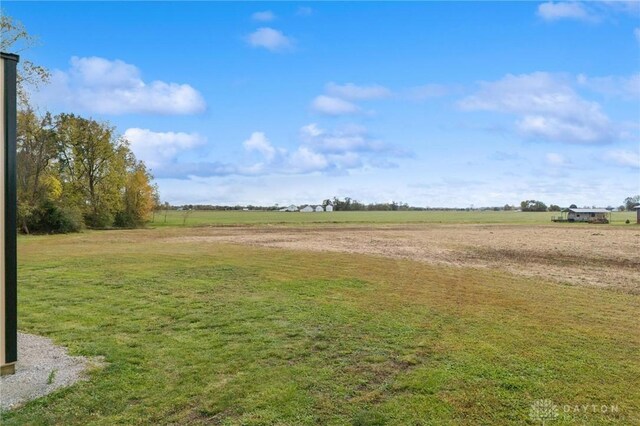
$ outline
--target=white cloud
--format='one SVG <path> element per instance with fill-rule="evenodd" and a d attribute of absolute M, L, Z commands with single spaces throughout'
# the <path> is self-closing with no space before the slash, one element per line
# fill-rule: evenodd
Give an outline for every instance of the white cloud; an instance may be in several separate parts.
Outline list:
<path fill-rule="evenodd" d="M 637 169 L 640 169 L 640 154 L 638 151 L 620 150 L 612 150 L 605 153 L 605 159 L 612 163 L 625 167 L 629 167 Z"/>
<path fill-rule="evenodd" d="M 591 14 L 581 3 L 572 1 L 570 2 L 551 2 L 543 3 L 538 6 L 537 13 L 542 19 L 549 21 L 554 21 L 564 19 L 571 19 L 585 21 L 593 21 L 597 18 Z"/>
<path fill-rule="evenodd" d="M 352 103 L 339 98 L 322 95 L 315 97 L 310 107 L 316 112 L 323 114 L 336 116 L 337 115 L 353 114 L 360 112 L 360 108 L 356 105 Z"/>
<path fill-rule="evenodd" d="M 261 47 L 273 52 L 283 52 L 292 49 L 294 44 L 294 40 L 286 36 L 280 31 L 267 27 L 263 27 L 258 29 L 254 32 L 248 35 L 246 39 L 249 45 L 253 47 Z"/>
<path fill-rule="evenodd" d="M 98 57 L 72 57 L 69 70 L 65 71 L 55 70 L 52 74 L 51 83 L 34 94 L 34 98 L 37 103 L 46 107 L 52 104 L 95 113 L 112 114 L 128 114 L 132 113 L 169 115 L 176 114 L 194 114 L 204 112 L 206 104 L 201 94 L 188 84 L 169 83 L 161 81 L 144 82 L 137 67 L 119 60 L 110 60 Z"/>
<path fill-rule="evenodd" d="M 202 145 L 207 142 L 205 138 L 196 133 L 170 132 L 154 132 L 148 129 L 134 128 L 130 128 L 125 131 L 123 137 L 129 141 L 132 150 L 138 159 L 142 160 L 152 169 L 157 168 L 161 168 L 174 161 L 177 156 L 182 152 Z"/>
<path fill-rule="evenodd" d="M 347 170 L 359 167 L 363 164 L 362 154 L 373 151 L 373 148 L 366 146 L 371 143 L 366 136 L 366 129 L 354 127 L 347 127 L 347 130 L 338 132 L 329 132 L 318 127 L 315 123 L 303 126 L 300 130 L 301 143 L 298 147 L 292 150 L 274 147 L 263 132 L 254 132 L 248 140 L 244 142 L 245 149 L 250 152 L 254 151 L 258 152 L 264 157 L 264 161 L 247 168 L 261 174 L 299 174 L 337 170 Z"/>
<path fill-rule="evenodd" d="M 625 14 L 637 17 L 640 12 L 640 3 L 636 0 L 625 1 L 619 0 L 600 0 L 598 1 L 564 1 L 556 2 L 550 1 L 539 5 L 537 9 L 537 15 L 547 21 L 557 21 L 565 19 L 594 23 L 605 22 L 616 22 L 615 14 Z"/>
<path fill-rule="evenodd" d="M 344 174 L 350 171 L 368 166 L 372 168 L 389 168 L 397 166 L 390 160 L 408 156 L 405 152 L 398 150 L 370 137 L 365 127 L 354 125 L 347 125 L 336 131 L 329 131 L 322 129 L 315 122 L 300 128 L 300 143 L 291 149 L 275 146 L 263 131 L 255 131 L 242 144 L 247 153 L 254 153 L 258 156 L 245 157 L 246 161 L 235 164 L 216 162 L 194 162 L 182 163 L 174 160 L 176 152 L 174 144 L 165 142 L 168 138 L 173 142 L 177 137 L 169 138 L 162 134 L 151 134 L 152 138 L 145 138 L 150 131 L 138 129 L 127 133 L 134 140 L 160 140 L 163 142 L 147 143 L 141 147 L 145 149 L 142 159 L 150 158 L 153 163 L 161 165 L 154 170 L 160 178 L 180 178 L 218 176 L 248 176 L 295 175 L 316 173 L 331 174 Z M 155 151 L 164 152 L 163 156 Z"/>
<path fill-rule="evenodd" d="M 547 153 L 546 155 L 546 159 L 547 163 L 553 166 L 562 166 L 567 164 L 567 161 L 563 155 L 556 153 Z"/>
<path fill-rule="evenodd" d="M 322 170 L 327 168 L 329 164 L 328 160 L 323 154 L 317 153 L 306 147 L 303 146 L 298 148 L 295 152 L 293 152 L 288 160 L 288 166 L 293 170 L 303 173 Z"/>
<path fill-rule="evenodd" d="M 254 21 L 264 22 L 268 22 L 272 21 L 276 19 L 276 15 L 272 12 L 267 10 L 268 11 L 262 11 L 253 13 L 251 17 Z"/>
<path fill-rule="evenodd" d="M 314 123 L 301 127 L 301 134 L 303 142 L 318 152 L 329 154 L 341 155 L 348 153 L 380 152 L 385 151 L 388 155 L 389 147 L 377 140 L 371 138 L 368 134 L 367 129 L 361 126 L 353 125 L 349 125 L 335 131 L 330 132 L 320 128 Z"/>
<path fill-rule="evenodd" d="M 640 73 L 626 77 L 616 76 L 594 77 L 589 77 L 583 74 L 577 75 L 577 81 L 580 86 L 609 97 L 617 97 L 628 100 L 637 101 L 640 97 Z"/>
<path fill-rule="evenodd" d="M 493 82 L 481 82 L 479 91 L 459 102 L 461 108 L 467 110 L 486 110 L 514 114 L 521 117 L 516 123 L 516 127 L 524 136 L 561 142 L 581 144 L 594 144 L 611 142 L 619 136 L 607 116 L 602 112 L 599 104 L 582 98 L 567 83 L 565 78 L 542 72 L 522 75 L 507 75 L 503 79 Z"/>
<path fill-rule="evenodd" d="M 313 14 L 313 10 L 311 7 L 301 6 L 300 8 L 299 6 L 296 12 L 296 15 L 301 16 L 309 16 Z"/>
<path fill-rule="evenodd" d="M 332 96 L 349 100 L 363 100 L 385 98 L 391 96 L 392 92 L 385 87 L 379 85 L 359 86 L 352 83 L 349 83 L 341 85 L 331 82 L 325 86 L 326 93 Z"/>
<path fill-rule="evenodd" d="M 260 153 L 265 157 L 267 161 L 272 161 L 276 154 L 276 150 L 271 144 L 263 132 L 253 132 L 250 137 L 250 138 L 243 142 L 243 145 L 246 150 L 250 152 L 252 151 L 256 151 Z"/>
<path fill-rule="evenodd" d="M 320 128 L 318 126 L 315 122 L 310 124 L 306 125 L 301 128 L 301 135 L 305 138 L 316 137 L 321 135 L 324 131 Z"/>

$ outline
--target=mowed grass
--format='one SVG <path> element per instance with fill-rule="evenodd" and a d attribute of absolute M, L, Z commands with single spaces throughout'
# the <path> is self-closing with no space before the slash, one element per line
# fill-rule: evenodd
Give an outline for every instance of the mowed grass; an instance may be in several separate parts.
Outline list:
<path fill-rule="evenodd" d="M 19 242 L 20 330 L 50 337 L 76 355 L 103 356 L 108 365 L 89 374 L 91 379 L 2 415 L 2 425 L 45 424 L 162 424 L 289 425 L 541 424 L 530 417 L 531 403 L 546 398 L 559 406 L 559 417 L 552 424 L 639 424 L 640 399 L 640 304 L 637 296 L 525 279 L 488 270 L 435 267 L 414 262 L 359 255 L 301 252 L 212 243 L 179 242 L 163 238 L 169 230 L 87 232 L 79 235 L 21 238 Z"/>
<path fill-rule="evenodd" d="M 351 224 L 396 224 L 419 223 L 468 224 L 552 224 L 551 220 L 552 216 L 559 216 L 558 212 L 475 211 L 419 211 L 323 212 L 302 213 L 297 212 L 257 211 L 193 211 L 189 212 L 172 210 L 156 212 L 150 226 L 154 227 L 173 226 L 226 226 L 239 225 L 288 224 L 292 225 Z M 626 225 L 624 221 L 629 220 L 631 224 L 635 224 L 636 220 L 635 212 L 612 212 L 612 225 Z M 556 226 L 580 226 L 585 224 L 569 223 L 557 223 Z"/>

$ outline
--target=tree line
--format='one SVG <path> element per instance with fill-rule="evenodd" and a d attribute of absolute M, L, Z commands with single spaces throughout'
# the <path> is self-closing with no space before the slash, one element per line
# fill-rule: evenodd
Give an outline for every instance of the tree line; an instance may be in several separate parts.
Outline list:
<path fill-rule="evenodd" d="M 83 228 L 138 227 L 148 221 L 158 201 L 157 187 L 152 184 L 152 177 L 143 162 L 136 159 L 126 140 L 118 135 L 113 127 L 106 123 L 72 114 L 61 113 L 55 116 L 49 113 L 38 115 L 31 107 L 18 111 L 17 122 L 17 175 L 18 221 L 19 230 L 24 233 L 45 233 L 74 232 Z"/>

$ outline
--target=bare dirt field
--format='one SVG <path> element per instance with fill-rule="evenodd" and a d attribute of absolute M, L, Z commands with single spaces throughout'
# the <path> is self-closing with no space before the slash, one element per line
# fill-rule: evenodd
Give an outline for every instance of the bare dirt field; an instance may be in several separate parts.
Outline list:
<path fill-rule="evenodd" d="M 558 226 L 460 225 L 408 225 L 404 226 L 346 227 L 262 227 L 194 228 L 181 237 L 168 237 L 174 242 L 225 242 L 308 251 L 327 251 L 369 254 L 458 267 L 493 268 L 524 276 L 542 278 L 568 284 L 606 288 L 640 295 L 640 228 L 627 228 L 579 225 Z"/>

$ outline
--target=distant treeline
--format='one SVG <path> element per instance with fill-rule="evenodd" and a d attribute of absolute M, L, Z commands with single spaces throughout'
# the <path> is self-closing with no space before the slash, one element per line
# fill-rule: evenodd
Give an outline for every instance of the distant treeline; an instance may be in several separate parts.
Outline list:
<path fill-rule="evenodd" d="M 476 207 L 472 205 L 468 207 L 425 207 L 411 206 L 407 203 L 401 202 L 371 203 L 365 204 L 349 197 L 342 198 L 335 197 L 331 199 L 326 199 L 319 203 L 313 203 L 297 205 L 294 207 L 301 208 L 307 205 L 320 205 L 324 207 L 332 206 L 334 211 L 514 211 L 537 212 L 558 212 L 565 209 L 553 203 L 548 206 L 543 202 L 536 200 L 523 200 L 519 206 L 507 204 L 500 206 Z M 254 205 L 222 205 L 200 204 L 173 205 L 165 203 L 157 208 L 165 210 L 182 210 L 223 211 L 234 210 L 238 211 L 245 210 L 276 211 L 287 206 L 277 204 L 268 206 Z M 620 210 L 633 210 L 635 205 L 640 204 L 640 195 L 625 198 L 625 203 L 616 209 Z M 583 206 L 583 208 L 595 208 L 595 206 Z M 613 206 L 606 206 L 607 209 L 614 210 Z M 574 203 L 568 208 L 577 208 Z"/>
<path fill-rule="evenodd" d="M 297 208 L 301 208 L 307 205 L 315 206 L 320 204 L 325 210 L 327 206 L 332 206 L 334 211 L 459 211 L 484 210 L 491 211 L 516 210 L 515 206 L 507 205 L 499 207 L 462 207 L 458 208 L 442 207 L 428 207 L 412 206 L 404 202 L 389 202 L 363 203 L 349 197 L 342 198 L 335 197 L 332 199 L 326 199 L 319 203 L 313 203 L 296 205 Z M 171 205 L 167 202 L 158 207 L 164 210 L 191 210 L 214 211 L 235 211 L 247 210 L 276 211 L 287 206 L 277 204 L 268 206 L 254 205 L 222 205 L 200 204 Z"/>

